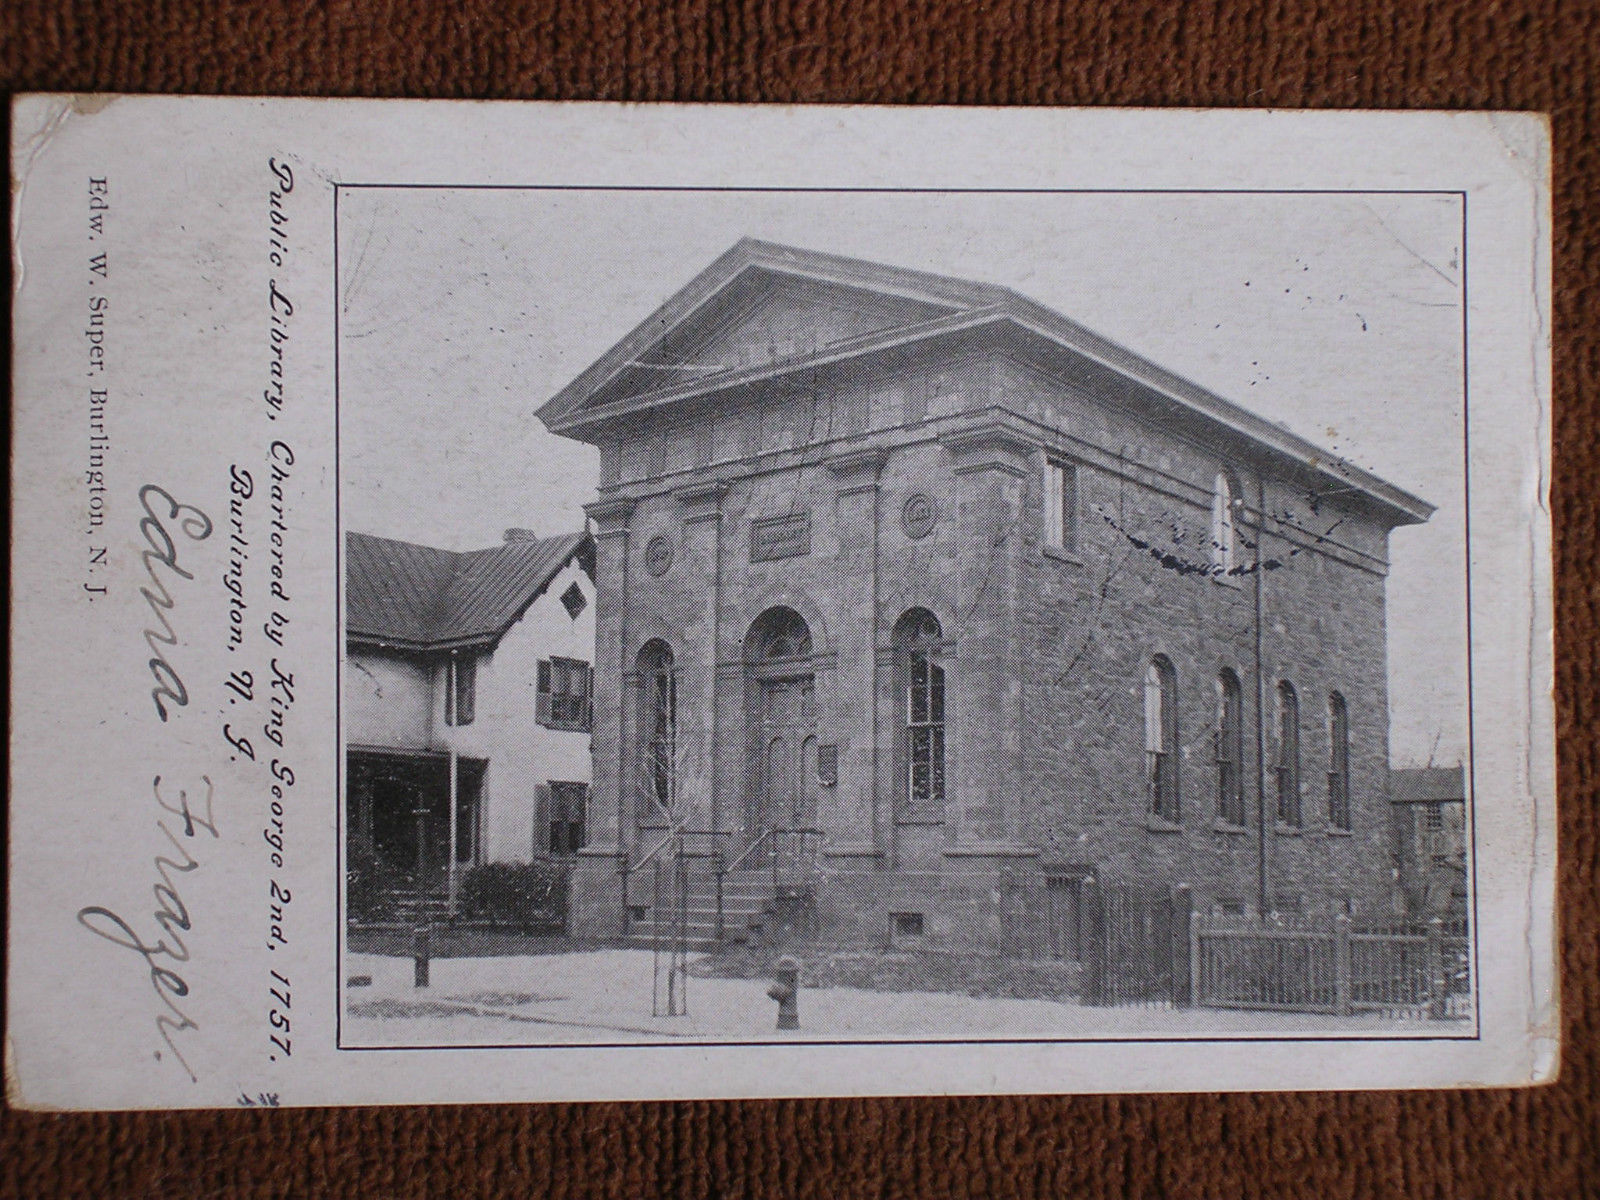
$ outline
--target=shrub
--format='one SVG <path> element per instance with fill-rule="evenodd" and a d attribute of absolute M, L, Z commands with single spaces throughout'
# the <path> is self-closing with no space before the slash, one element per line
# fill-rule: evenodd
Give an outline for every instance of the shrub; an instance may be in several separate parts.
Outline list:
<path fill-rule="evenodd" d="M 541 859 L 527 863 L 489 863 L 473 867 L 461 878 L 457 898 L 459 918 L 466 921 L 516 927 L 528 931 L 566 928 L 568 868 L 563 864 Z"/>
<path fill-rule="evenodd" d="M 388 910 L 391 891 L 410 885 L 406 877 L 383 864 L 369 845 L 353 841 L 348 847 L 346 861 L 347 870 L 346 893 L 348 920 L 360 924 L 380 922 L 390 917 Z"/>

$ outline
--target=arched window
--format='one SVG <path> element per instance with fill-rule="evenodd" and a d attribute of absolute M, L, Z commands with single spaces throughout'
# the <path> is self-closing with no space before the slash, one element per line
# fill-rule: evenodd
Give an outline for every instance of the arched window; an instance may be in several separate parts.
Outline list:
<path fill-rule="evenodd" d="M 1284 826 L 1297 827 L 1301 826 L 1300 785 L 1300 720 L 1298 698 L 1295 688 L 1288 680 L 1279 682 L 1277 691 L 1278 713 L 1278 758 L 1276 766 L 1277 788 L 1277 821 Z"/>
<path fill-rule="evenodd" d="M 1242 692 L 1240 681 L 1234 671 L 1224 668 L 1218 676 L 1218 717 L 1215 758 L 1217 766 L 1218 800 L 1217 816 L 1226 824 L 1244 826 L 1243 769 L 1243 749 Z"/>
<path fill-rule="evenodd" d="M 1215 476 L 1211 521 L 1211 543 L 1213 574 L 1220 576 L 1236 575 L 1238 541 L 1237 514 L 1241 496 L 1237 482 L 1230 472 L 1222 471 Z"/>
<path fill-rule="evenodd" d="M 893 639 L 903 677 L 903 716 L 906 765 L 906 805 L 911 810 L 935 809 L 944 803 L 945 791 L 946 703 L 945 672 L 940 660 L 943 640 L 942 628 L 936 617 L 925 609 L 911 609 L 895 625 Z"/>
<path fill-rule="evenodd" d="M 639 729 L 641 733 L 640 778 L 645 800 L 663 813 L 670 813 L 676 797 L 676 682 L 673 651 L 664 641 L 657 639 L 647 642 L 638 655 L 638 666 L 642 691 Z"/>
<path fill-rule="evenodd" d="M 1328 709 L 1329 755 L 1328 774 L 1328 821 L 1335 829 L 1349 830 L 1351 826 L 1349 779 L 1349 726 L 1347 704 L 1340 693 L 1334 692 L 1329 696 Z"/>
<path fill-rule="evenodd" d="M 1180 814 L 1179 801 L 1177 749 L 1176 680 L 1175 671 L 1168 659 L 1159 655 L 1150 661 L 1145 672 L 1144 689 L 1146 768 L 1148 807 L 1151 814 L 1174 824 L 1178 823 Z"/>
<path fill-rule="evenodd" d="M 750 659 L 761 661 L 809 656 L 813 650 L 811 631 L 804 619 L 790 608 L 778 607 L 769 610 L 756 621 L 747 640 L 747 654 Z"/>

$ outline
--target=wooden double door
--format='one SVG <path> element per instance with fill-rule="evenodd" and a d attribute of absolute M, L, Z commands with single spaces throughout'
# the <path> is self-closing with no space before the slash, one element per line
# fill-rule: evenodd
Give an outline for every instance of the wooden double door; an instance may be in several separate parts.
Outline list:
<path fill-rule="evenodd" d="M 757 679 L 751 743 L 751 788 L 747 799 L 746 834 L 751 842 L 771 830 L 812 828 L 816 825 L 819 781 L 816 709 L 813 677 L 809 674 Z"/>

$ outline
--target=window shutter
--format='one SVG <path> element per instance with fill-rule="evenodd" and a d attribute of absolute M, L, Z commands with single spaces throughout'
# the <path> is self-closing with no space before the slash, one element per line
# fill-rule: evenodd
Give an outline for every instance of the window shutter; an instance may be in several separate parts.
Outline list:
<path fill-rule="evenodd" d="M 537 685 L 536 720 L 543 725 L 548 725 L 552 722 L 551 663 L 547 660 L 539 660 L 537 672 Z"/>
<path fill-rule="evenodd" d="M 475 716 L 475 693 L 476 659 L 467 657 L 459 662 L 457 668 L 457 681 L 456 724 L 465 726 L 472 723 Z"/>
<path fill-rule="evenodd" d="M 587 669 L 587 682 L 586 693 L 587 697 L 584 724 L 585 730 L 593 730 L 594 699 L 594 668 L 590 665 Z"/>
<path fill-rule="evenodd" d="M 553 848 L 549 845 L 550 831 L 550 812 L 551 790 L 547 783 L 535 784 L 535 797 L 533 819 L 533 853 L 536 858 L 545 857 Z"/>

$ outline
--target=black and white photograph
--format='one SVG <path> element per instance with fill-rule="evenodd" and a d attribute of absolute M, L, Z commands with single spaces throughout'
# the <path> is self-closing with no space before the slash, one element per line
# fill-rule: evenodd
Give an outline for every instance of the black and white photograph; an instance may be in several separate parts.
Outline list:
<path fill-rule="evenodd" d="M 341 186 L 336 202 L 342 576 L 343 1047 L 900 1041 L 1473 1038 L 1476 1030 L 1467 533 L 1465 196 L 1449 193 Z"/>

